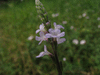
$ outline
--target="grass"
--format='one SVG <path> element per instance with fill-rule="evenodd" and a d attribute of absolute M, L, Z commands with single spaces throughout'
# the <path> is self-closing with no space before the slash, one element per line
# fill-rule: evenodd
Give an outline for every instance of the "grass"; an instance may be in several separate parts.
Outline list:
<path fill-rule="evenodd" d="M 100 74 L 100 48 L 100 28 L 98 28 L 98 25 L 100 25 L 100 20 L 97 20 L 98 17 L 100 17 L 100 11 L 99 9 L 100 5 L 100 1 L 98 0 L 72 0 L 44 0 L 40 1 L 42 2 L 44 6 L 48 13 L 49 19 L 50 19 L 52 24 L 55 22 L 64 26 L 65 28 L 64 30 L 66 34 L 65 39 L 66 37 L 66 42 L 63 43 L 58 46 L 59 57 L 62 62 L 64 67 L 63 71 L 64 75 L 78 75 L 77 73 L 79 73 L 79 75 L 86 75 L 87 74 L 96 75 Z M 48 56 L 43 56 L 45 57 L 37 59 L 35 58 L 39 53 L 39 52 L 43 51 L 43 44 L 45 44 L 45 42 L 44 42 L 40 45 L 38 45 L 38 41 L 35 40 L 35 38 L 31 41 L 27 40 L 27 38 L 31 35 L 36 36 L 35 32 L 38 28 L 41 23 L 37 16 L 39 16 L 38 15 L 36 11 L 35 4 L 33 0 L 28 0 L 30 1 L 24 0 L 26 1 L 13 2 L 9 2 L 1 4 L 0 5 L 0 74 L 5 75 L 52 75 L 56 75 L 56 71 L 53 63 L 51 60 Z M 83 38 L 84 39 L 86 40 L 86 44 L 82 45 L 78 44 L 79 45 L 76 45 L 72 43 L 73 39 L 78 39 L 80 42 Z M 83 14 L 84 13 L 86 13 L 89 18 L 90 19 L 86 19 L 86 17 L 79 18 L 79 16 Z M 54 13 L 59 13 L 59 16 L 54 18 L 51 15 Z M 67 21 L 67 24 L 62 24 L 62 21 Z M 63 57 L 66 57 L 66 61 L 64 61 L 63 60 Z M 74 29 L 70 29 L 71 26 L 74 26 Z M 48 50 L 50 50 L 49 43 L 48 45 Z"/>

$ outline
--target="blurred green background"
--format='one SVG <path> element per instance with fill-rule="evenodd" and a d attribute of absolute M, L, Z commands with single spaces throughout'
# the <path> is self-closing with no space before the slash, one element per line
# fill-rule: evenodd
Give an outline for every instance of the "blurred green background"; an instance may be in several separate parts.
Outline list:
<path fill-rule="evenodd" d="M 52 26 L 54 21 L 58 24 L 60 24 L 65 27 L 64 32 L 65 30 L 66 36 L 65 34 L 66 42 L 63 43 L 58 45 L 58 52 L 59 58 L 63 63 L 63 75 L 100 75 L 100 0 L 40 0 L 43 4 L 45 8 L 48 13 L 49 18 L 51 21 Z M 45 56 L 41 58 L 35 58 L 42 50 L 43 52 L 43 45 L 46 44 L 49 51 L 52 52 L 51 47 L 43 41 L 41 45 L 38 45 L 39 42 L 35 40 L 35 35 L 36 37 L 35 31 L 38 29 L 41 22 L 38 17 L 38 15 L 35 6 L 35 0 L 1 0 L 0 3 L 0 75 L 57 75 L 57 72 L 53 62 L 48 56 Z M 30 36 L 34 36 L 33 40 L 28 40 L 29 35 Z M 51 15 L 58 13 L 58 16 L 55 17 Z M 81 40 L 85 40 L 85 43 L 81 44 Z M 75 38 L 77 42 L 76 44 L 75 42 Z"/>

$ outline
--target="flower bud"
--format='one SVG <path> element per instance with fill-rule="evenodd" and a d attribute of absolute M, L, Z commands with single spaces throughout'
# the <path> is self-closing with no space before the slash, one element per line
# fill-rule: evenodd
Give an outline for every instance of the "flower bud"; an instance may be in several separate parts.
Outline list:
<path fill-rule="evenodd" d="M 38 5 L 42 3 L 38 0 L 35 0 L 35 4 Z"/>

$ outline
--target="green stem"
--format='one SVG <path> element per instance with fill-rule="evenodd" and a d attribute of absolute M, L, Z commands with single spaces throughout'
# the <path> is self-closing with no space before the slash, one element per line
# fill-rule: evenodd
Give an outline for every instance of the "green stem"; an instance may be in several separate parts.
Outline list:
<path fill-rule="evenodd" d="M 60 63 L 58 58 L 57 51 L 57 42 L 55 40 L 54 44 L 51 44 L 52 46 L 55 58 L 55 62 L 57 67 L 58 75 L 62 75 L 62 71 Z M 54 46 L 55 44 L 55 48 Z"/>

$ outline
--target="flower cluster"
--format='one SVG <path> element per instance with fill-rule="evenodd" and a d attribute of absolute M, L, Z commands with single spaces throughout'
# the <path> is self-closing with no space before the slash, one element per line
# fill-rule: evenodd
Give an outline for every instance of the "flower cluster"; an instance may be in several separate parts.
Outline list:
<path fill-rule="evenodd" d="M 55 29 L 51 28 L 47 31 L 45 29 L 45 25 L 42 23 L 39 28 L 40 29 L 36 30 L 36 35 L 38 32 L 40 36 L 41 37 L 36 36 L 36 40 L 41 42 L 38 43 L 41 44 L 43 40 L 44 41 L 48 41 L 48 38 L 53 38 L 53 41 L 57 41 L 57 45 L 58 44 L 62 43 L 67 40 L 64 38 L 60 38 L 63 37 L 65 34 L 65 32 L 61 32 L 60 28 L 61 30 L 61 28 L 64 29 L 64 27 L 60 25 L 57 25 L 54 21 L 54 28 Z M 45 55 L 49 55 L 51 53 L 47 51 L 46 46 L 44 46 L 45 48 L 44 52 L 42 52 L 39 54 L 40 55 L 36 57 L 41 57 Z M 39 33 L 39 32 L 40 32 L 41 33 Z"/>
<path fill-rule="evenodd" d="M 65 35 L 65 32 L 61 32 L 60 28 L 61 30 L 61 28 L 64 29 L 64 27 L 60 25 L 56 25 L 55 21 L 54 24 L 54 28 L 55 29 L 51 28 L 47 31 L 46 32 L 45 27 L 43 23 L 41 24 L 38 30 L 36 30 L 36 33 L 41 32 L 39 33 L 40 37 L 36 36 L 36 40 L 41 42 L 38 43 L 41 44 L 43 40 L 44 41 L 47 41 L 49 39 L 47 38 L 52 38 L 56 39 L 56 40 L 58 44 L 62 43 L 67 39 L 63 38 L 59 38 L 62 37 Z"/>

